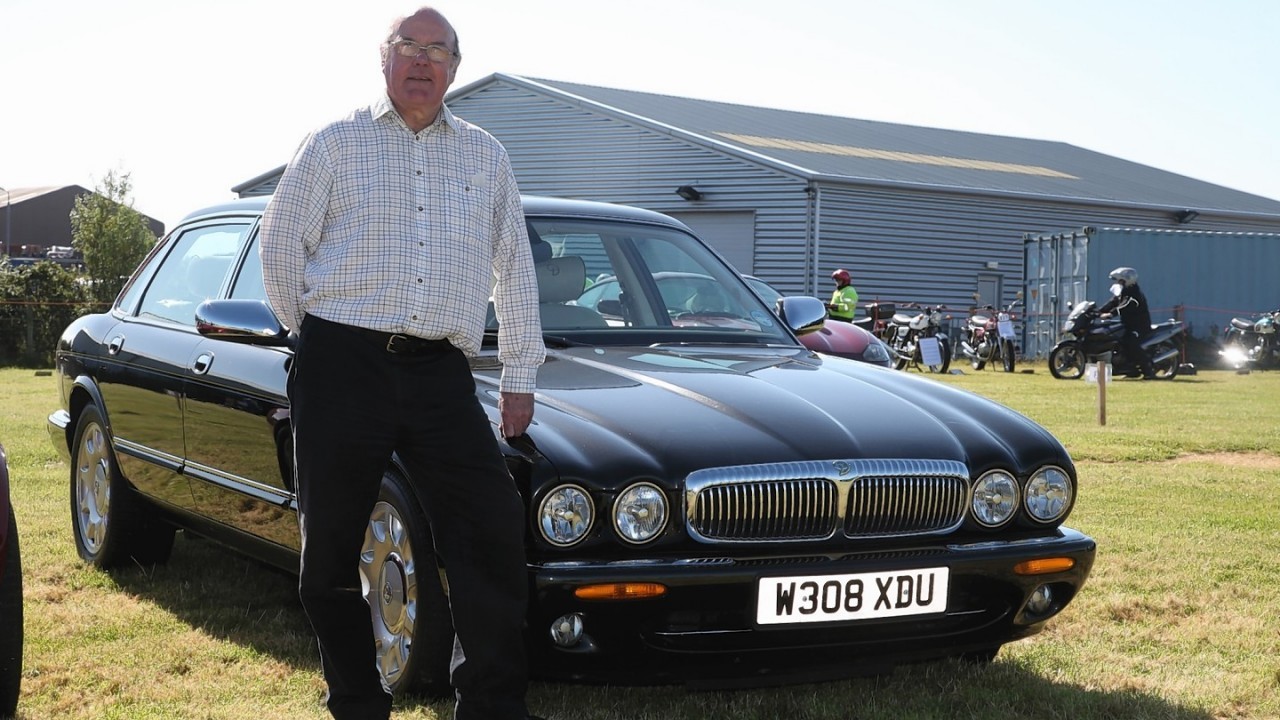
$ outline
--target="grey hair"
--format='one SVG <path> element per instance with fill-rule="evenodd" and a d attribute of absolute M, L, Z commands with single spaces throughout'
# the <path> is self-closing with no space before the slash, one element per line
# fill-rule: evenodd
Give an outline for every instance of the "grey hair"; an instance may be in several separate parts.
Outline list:
<path fill-rule="evenodd" d="M 439 16 L 449 27 L 454 34 L 452 50 L 455 54 L 455 62 L 462 57 L 460 42 L 457 31 L 442 13 L 432 6 L 423 6 L 411 13 L 397 17 L 391 23 L 386 38 L 381 45 L 381 55 L 384 65 L 388 58 L 388 54 L 391 44 L 398 36 L 398 29 L 405 20 L 417 14 L 429 11 Z"/>

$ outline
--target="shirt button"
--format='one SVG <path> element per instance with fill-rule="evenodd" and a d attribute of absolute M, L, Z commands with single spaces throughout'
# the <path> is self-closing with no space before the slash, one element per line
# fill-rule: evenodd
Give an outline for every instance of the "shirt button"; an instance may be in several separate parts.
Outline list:
<path fill-rule="evenodd" d="M 420 176 L 424 173 L 421 170 L 417 170 L 419 171 L 416 171 L 416 175 Z"/>
<path fill-rule="evenodd" d="M 421 284 L 423 281 L 423 279 L 422 278 L 418 278 L 417 281 L 417 283 Z"/>
<path fill-rule="evenodd" d="M 424 210 L 423 206 L 418 206 L 417 210 L 420 212 Z"/>

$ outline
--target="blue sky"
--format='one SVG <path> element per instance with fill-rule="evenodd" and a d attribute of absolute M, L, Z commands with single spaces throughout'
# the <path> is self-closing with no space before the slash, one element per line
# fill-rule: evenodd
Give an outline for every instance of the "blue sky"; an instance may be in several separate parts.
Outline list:
<path fill-rule="evenodd" d="M 783 3 L 754 0 L 445 0 L 437 4 L 459 31 L 464 56 L 455 88 L 497 72 L 750 105 L 1063 142 L 1280 200 L 1280 3 L 1264 0 L 1081 0 L 1065 3 L 1042 0 L 792 0 Z M 0 0 L 0 61 L 6 90 L 0 112 L 0 187 L 78 184 L 92 189 L 109 170 L 131 174 L 135 208 L 172 226 L 188 210 L 232 197 L 230 187 L 286 162 L 307 130 L 376 96 L 382 90 L 377 48 L 392 18 L 417 7 L 413 2 L 307 0 Z"/>

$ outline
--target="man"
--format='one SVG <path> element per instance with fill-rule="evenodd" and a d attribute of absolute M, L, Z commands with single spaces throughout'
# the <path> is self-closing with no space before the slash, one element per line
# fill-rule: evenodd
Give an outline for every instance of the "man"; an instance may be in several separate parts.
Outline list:
<path fill-rule="evenodd" d="M 851 284 L 851 275 L 846 269 L 840 268 L 833 272 L 831 276 L 836 285 L 831 301 L 828 307 L 830 318 L 848 322 L 853 321 L 857 306 L 858 294 Z"/>
<path fill-rule="evenodd" d="M 491 289 L 499 330 L 501 432 L 507 437 L 522 435 L 532 419 L 535 378 L 545 353 L 538 316 L 538 292 L 518 189 L 504 149 L 490 134 L 453 116 L 442 101 L 460 62 L 457 33 L 441 14 L 429 6 L 395 22 L 381 50 L 386 96 L 310 134 L 290 162 L 263 217 L 261 249 L 267 295 L 281 320 L 299 334 L 289 381 L 302 541 L 300 596 L 318 639 L 330 711 L 337 720 L 390 717 L 391 698 L 376 667 L 370 611 L 361 593 L 357 556 L 392 452 L 401 457 L 423 500 L 440 556 L 446 565 L 456 637 L 452 675 L 458 720 L 524 718 L 527 668 L 522 636 L 527 597 L 523 506 L 476 393 L 467 358 L 479 351 Z"/>
<path fill-rule="evenodd" d="M 1151 331 L 1152 326 L 1149 306 L 1146 298 L 1139 286 L 1137 271 L 1129 267 L 1119 267 L 1110 272 L 1109 278 L 1114 282 L 1110 289 L 1113 297 L 1098 310 L 1103 314 L 1118 312 L 1126 332 L 1120 343 L 1126 357 L 1140 369 L 1143 379 L 1155 379 L 1155 372 L 1151 359 L 1141 346 L 1141 342 Z"/>

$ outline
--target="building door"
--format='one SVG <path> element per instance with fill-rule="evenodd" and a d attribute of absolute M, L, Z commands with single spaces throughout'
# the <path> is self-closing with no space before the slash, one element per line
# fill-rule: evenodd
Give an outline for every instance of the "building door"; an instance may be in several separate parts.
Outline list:
<path fill-rule="evenodd" d="M 977 276 L 976 300 L 975 304 L 979 307 L 990 306 L 997 307 L 1001 306 L 1002 290 L 1002 276 L 997 274 L 988 274 L 984 273 Z"/>

